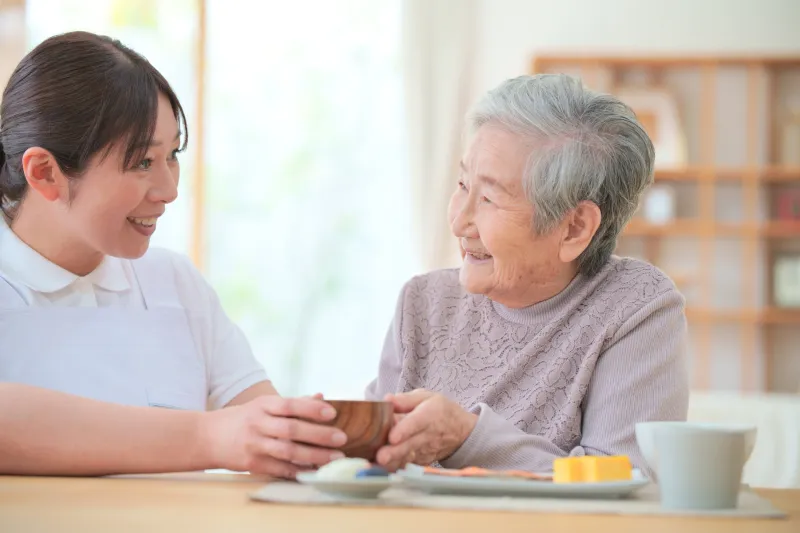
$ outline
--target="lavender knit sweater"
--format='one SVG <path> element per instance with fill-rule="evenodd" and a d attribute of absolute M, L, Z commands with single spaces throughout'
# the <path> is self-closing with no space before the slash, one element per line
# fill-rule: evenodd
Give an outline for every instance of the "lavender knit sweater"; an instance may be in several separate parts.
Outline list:
<path fill-rule="evenodd" d="M 476 427 L 464 444 L 450 457 L 440 462 L 445 467 L 519 468 L 534 471 L 551 470 L 553 458 L 566 456 L 626 454 L 649 474 L 635 442 L 634 423 L 647 420 L 685 420 L 687 413 L 688 391 L 684 299 L 670 280 L 655 267 L 636 260 L 613 257 L 599 274 L 589 279 L 579 274 L 565 290 L 548 300 L 524 309 L 509 309 L 481 295 L 467 294 L 459 284 L 457 269 L 437 271 L 412 279 L 404 287 L 383 350 L 378 376 L 366 389 L 367 399 L 379 399 L 389 392 L 401 392 L 422 388 L 441 393 L 480 416 Z"/>

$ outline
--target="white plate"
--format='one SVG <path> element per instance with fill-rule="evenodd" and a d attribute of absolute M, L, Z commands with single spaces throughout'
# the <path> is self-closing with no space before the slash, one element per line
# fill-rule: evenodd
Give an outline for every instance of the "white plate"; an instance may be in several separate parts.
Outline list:
<path fill-rule="evenodd" d="M 448 477 L 432 474 L 423 474 L 422 469 L 412 468 L 399 471 L 393 478 L 403 481 L 400 487 L 416 489 L 433 494 L 449 494 L 479 496 L 553 497 L 603 499 L 627 497 L 635 491 L 651 483 L 638 469 L 633 469 L 633 479 L 626 481 L 591 483 L 556 483 L 546 481 L 515 479 Z"/>
<path fill-rule="evenodd" d="M 303 484 L 312 486 L 321 492 L 339 497 L 358 498 L 377 498 L 379 494 L 394 484 L 389 477 L 374 477 L 358 478 L 346 481 L 318 479 L 315 472 L 305 472 L 297 474 L 297 481 Z"/>

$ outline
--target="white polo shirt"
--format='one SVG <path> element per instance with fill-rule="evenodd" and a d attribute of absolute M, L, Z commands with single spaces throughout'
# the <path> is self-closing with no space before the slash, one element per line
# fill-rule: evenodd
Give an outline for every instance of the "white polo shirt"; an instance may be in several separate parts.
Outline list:
<path fill-rule="evenodd" d="M 159 264 L 163 264 L 164 279 L 174 279 L 180 304 L 185 309 L 195 347 L 203 361 L 206 372 L 209 406 L 213 408 L 221 408 L 250 386 L 268 379 L 263 367 L 256 361 L 244 333 L 226 315 L 215 292 L 187 257 L 165 249 L 152 248 L 146 253 Z M 80 307 L 144 309 L 146 304 L 130 260 L 108 257 L 88 276 L 80 277 L 65 270 L 46 259 L 20 240 L 0 217 L 0 278 L 4 279 L 16 293 L 14 302 L 2 301 L 2 295 L 11 291 L 0 291 L 0 309 L 19 305 L 19 297 L 29 307 Z"/>

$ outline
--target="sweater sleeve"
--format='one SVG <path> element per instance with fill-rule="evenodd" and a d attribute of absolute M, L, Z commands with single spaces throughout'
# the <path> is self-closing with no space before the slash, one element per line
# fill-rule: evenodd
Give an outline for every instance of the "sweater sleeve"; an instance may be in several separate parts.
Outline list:
<path fill-rule="evenodd" d="M 628 455 L 633 465 L 652 475 L 639 451 L 635 436 L 635 424 L 642 421 L 657 420 L 686 420 L 689 390 L 685 349 L 687 337 L 683 297 L 674 289 L 638 309 L 614 334 L 608 347 L 598 359 L 582 404 L 582 427 L 580 445 L 565 451 L 543 437 L 526 433 L 484 404 L 479 404 L 474 410 L 479 416 L 478 423 L 470 436 L 454 454 L 440 463 L 449 468 L 472 466 L 501 469 L 523 469 L 531 471 L 551 471 L 553 459 L 566 456 L 601 455 Z"/>

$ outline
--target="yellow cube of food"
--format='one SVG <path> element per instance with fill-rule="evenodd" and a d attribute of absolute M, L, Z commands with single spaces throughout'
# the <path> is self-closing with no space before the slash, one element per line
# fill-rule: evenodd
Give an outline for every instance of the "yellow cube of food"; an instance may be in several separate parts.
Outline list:
<path fill-rule="evenodd" d="M 608 457 L 584 457 L 584 467 L 583 469 L 585 482 L 602 482 L 630 480 L 632 477 L 632 468 L 628 456 L 610 456 Z"/>
<path fill-rule="evenodd" d="M 584 476 L 583 471 L 583 462 L 581 461 L 582 457 L 567 457 L 563 458 L 558 458 L 554 460 L 553 475 L 554 473 L 553 481 L 556 483 L 570 483 L 581 482 Z"/>
<path fill-rule="evenodd" d="M 628 456 L 616 456 L 602 457 L 589 456 L 585 457 L 571 457 L 554 459 L 553 480 L 556 483 L 604 482 L 630 480 L 632 476 L 632 468 Z"/>

